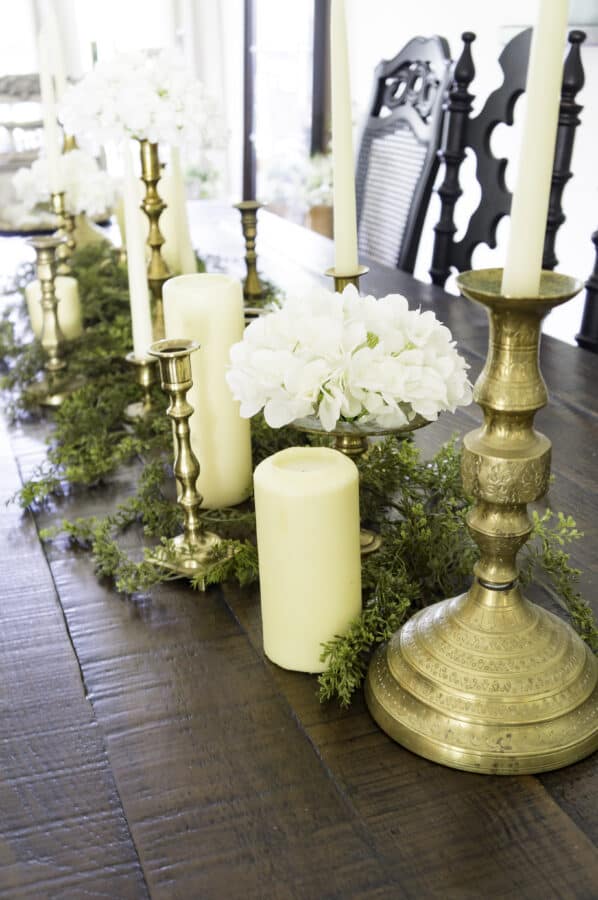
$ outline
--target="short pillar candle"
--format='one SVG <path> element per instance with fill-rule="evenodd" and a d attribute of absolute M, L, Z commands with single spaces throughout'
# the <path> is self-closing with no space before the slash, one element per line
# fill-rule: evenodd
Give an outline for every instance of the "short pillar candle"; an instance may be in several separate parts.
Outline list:
<path fill-rule="evenodd" d="M 324 672 L 325 664 L 320 660 L 323 643 L 347 632 L 351 623 L 361 612 L 361 574 L 358 470 L 352 460 L 335 450 L 321 447 L 292 447 L 274 454 L 258 465 L 254 474 L 256 521 L 264 650 L 268 659 L 286 669 L 312 673 Z"/>

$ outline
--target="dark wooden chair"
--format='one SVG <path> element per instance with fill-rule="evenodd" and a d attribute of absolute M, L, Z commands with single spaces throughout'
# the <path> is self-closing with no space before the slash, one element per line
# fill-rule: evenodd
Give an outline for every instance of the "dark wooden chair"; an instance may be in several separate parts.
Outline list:
<path fill-rule="evenodd" d="M 430 38 L 415 37 L 390 61 L 382 61 L 375 70 L 374 88 L 368 116 L 362 134 L 357 160 L 356 191 L 359 251 L 367 256 L 409 272 L 413 271 L 422 228 L 439 163 L 437 153 L 440 143 L 443 105 L 451 77 L 450 47 L 444 37 L 434 36 Z"/>
<path fill-rule="evenodd" d="M 463 271 L 471 269 L 473 252 L 479 244 L 486 243 L 492 248 L 496 248 L 496 229 L 501 218 L 510 213 L 512 196 L 505 183 L 506 159 L 494 157 L 491 150 L 491 135 L 494 128 L 501 123 L 512 125 L 515 102 L 525 90 L 532 29 L 527 29 L 517 34 L 506 46 L 498 59 L 504 74 L 503 84 L 489 96 L 479 114 L 471 118 L 473 95 L 468 91 L 475 74 L 471 51 L 475 35 L 469 31 L 463 34 L 464 49 L 454 69 L 454 79 L 449 94 L 443 141 L 440 157 L 444 165 L 444 176 L 438 191 L 441 203 L 440 218 L 434 229 L 434 246 L 430 275 L 435 284 L 443 286 L 452 270 Z M 570 50 L 565 61 L 543 263 L 544 268 L 553 269 L 558 262 L 555 252 L 556 234 L 565 219 L 562 208 L 563 189 L 572 175 L 570 168 L 575 135 L 581 108 L 574 100 L 585 82 L 579 47 L 586 37 L 585 32 L 574 30 L 569 33 Z M 459 241 L 455 240 L 455 206 L 462 193 L 458 174 L 468 147 L 476 156 L 476 175 L 481 188 L 480 204 L 470 218 L 465 233 Z"/>
<path fill-rule="evenodd" d="M 592 241 L 596 251 L 593 271 L 586 283 L 586 297 L 580 330 L 576 337 L 577 344 L 598 354 L 598 229 L 592 235 Z"/>

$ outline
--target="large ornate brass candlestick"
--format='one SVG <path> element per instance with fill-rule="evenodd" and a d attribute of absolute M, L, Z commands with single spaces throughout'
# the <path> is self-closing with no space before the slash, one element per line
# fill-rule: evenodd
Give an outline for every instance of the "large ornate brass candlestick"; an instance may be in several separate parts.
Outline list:
<path fill-rule="evenodd" d="M 534 414 L 547 403 L 547 392 L 538 367 L 540 327 L 545 314 L 580 291 L 581 284 L 568 276 L 543 272 L 539 296 L 515 299 L 501 296 L 501 269 L 463 273 L 457 280 L 464 295 L 486 307 L 490 318 L 489 356 L 473 392 L 484 413 L 484 425 L 465 436 L 462 460 L 464 487 L 477 500 L 467 522 L 480 551 L 473 586 L 466 594 L 431 606 L 417 613 L 372 659 L 366 684 L 366 698 L 371 714 L 390 736 L 420 755 L 459 769 L 498 774 L 541 772 L 572 763 L 598 748 L 598 661 L 568 623 L 523 598 L 517 583 L 516 555 L 532 531 L 526 507 L 546 493 L 550 470 L 551 442 L 533 428 Z"/>
<path fill-rule="evenodd" d="M 162 567 L 183 575 L 195 575 L 201 571 L 212 548 L 222 541 L 217 535 L 204 530 L 199 513 L 202 497 L 195 487 L 201 467 L 191 447 L 189 421 L 193 408 L 186 400 L 187 393 L 192 384 L 190 354 L 199 348 L 198 344 L 189 340 L 173 340 L 165 339 L 152 344 L 148 353 L 159 360 L 162 387 L 169 395 L 171 401 L 166 413 L 173 421 L 176 446 L 174 468 L 174 474 L 181 488 L 177 502 L 182 506 L 184 515 L 184 533 L 168 542 L 168 546 L 158 548 L 152 560 Z"/>
<path fill-rule="evenodd" d="M 262 298 L 264 291 L 257 270 L 256 240 L 257 234 L 257 212 L 263 205 L 256 201 L 246 200 L 234 205 L 241 213 L 242 230 L 245 242 L 245 258 L 247 273 L 243 285 L 244 298 L 249 304 Z"/>
<path fill-rule="evenodd" d="M 75 223 L 74 216 L 67 212 L 65 204 L 65 193 L 62 191 L 51 193 L 51 203 L 52 209 L 58 220 L 58 225 L 57 234 L 63 239 L 58 246 L 56 251 L 57 261 L 57 274 L 62 275 L 71 275 L 70 258 L 73 252 L 76 248 L 76 242 L 74 237 Z"/>
<path fill-rule="evenodd" d="M 140 140 L 141 177 L 145 185 L 146 191 L 141 206 L 149 221 L 149 229 L 147 243 L 150 249 L 150 258 L 148 266 L 148 280 L 153 300 L 153 333 L 156 340 L 164 337 L 164 324 L 162 290 L 164 282 L 170 277 L 170 272 L 161 252 L 161 248 L 165 241 L 159 226 L 159 219 L 166 205 L 159 195 L 157 189 L 157 184 L 160 179 L 161 174 L 158 151 L 158 144 L 145 140 Z"/>
<path fill-rule="evenodd" d="M 45 406 L 57 407 L 63 402 L 66 392 L 63 382 L 66 364 L 62 354 L 65 339 L 60 326 L 57 313 L 58 299 L 55 291 L 56 263 L 57 248 L 63 244 L 64 239 L 56 235 L 31 237 L 28 242 L 34 248 L 36 255 L 36 269 L 41 288 L 42 326 L 40 340 L 46 355 L 44 380 L 36 386 L 36 393 L 41 404 Z"/>

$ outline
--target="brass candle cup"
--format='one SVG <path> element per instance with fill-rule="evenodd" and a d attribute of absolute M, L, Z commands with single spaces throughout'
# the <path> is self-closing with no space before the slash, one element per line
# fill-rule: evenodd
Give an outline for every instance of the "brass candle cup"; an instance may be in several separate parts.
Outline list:
<path fill-rule="evenodd" d="M 525 598 L 518 586 L 516 556 L 532 531 L 526 505 L 541 498 L 547 490 L 550 472 L 551 442 L 532 427 L 535 414 L 549 399 L 538 365 L 541 321 L 549 311 L 577 294 L 582 283 L 565 275 L 543 271 L 538 296 L 518 298 L 501 296 L 502 269 L 463 272 L 457 281 L 464 296 L 484 306 L 490 318 L 489 348 L 485 366 L 475 385 L 474 398 L 484 412 L 484 424 L 465 436 L 462 457 L 462 475 L 466 492 L 476 500 L 468 516 L 468 527 L 481 552 L 471 589 L 463 595 L 428 606 L 411 618 L 372 658 L 364 691 L 371 715 L 392 738 L 414 752 L 447 766 L 481 773 L 504 774 L 538 773 L 571 764 L 598 748 L 598 660 L 569 624 Z"/>
<path fill-rule="evenodd" d="M 243 290 L 244 298 L 249 304 L 262 298 L 264 291 L 257 270 L 256 240 L 257 236 L 257 212 L 263 205 L 256 201 L 246 200 L 234 205 L 240 211 L 242 228 L 245 244 L 246 277 L 243 283 Z"/>
<path fill-rule="evenodd" d="M 334 279 L 334 292 L 341 293 L 347 285 L 352 284 L 359 290 L 360 278 L 369 272 L 369 267 L 362 265 L 358 265 L 356 271 L 352 274 L 347 275 L 338 273 L 334 267 L 327 269 L 324 274 Z"/>
<path fill-rule="evenodd" d="M 134 368 L 136 383 L 141 387 L 143 394 L 142 400 L 130 404 L 126 407 L 125 414 L 126 418 L 133 421 L 143 418 L 152 410 L 151 393 L 151 387 L 156 382 L 157 368 L 157 361 L 155 357 L 151 356 L 136 357 L 133 351 L 125 356 L 127 362 Z"/>
<path fill-rule="evenodd" d="M 75 226 L 75 220 L 74 216 L 67 212 L 65 202 L 65 191 L 51 193 L 51 207 L 58 220 L 57 235 L 63 239 L 56 249 L 57 265 L 56 274 L 61 275 L 71 275 L 70 258 L 73 252 L 76 248 L 76 241 L 74 236 Z"/>
<path fill-rule="evenodd" d="M 170 272 L 161 252 L 165 239 L 160 230 L 159 219 L 166 206 L 158 192 L 157 187 L 161 174 L 158 145 L 147 140 L 140 140 L 141 178 L 145 185 L 145 193 L 141 206 L 148 219 L 149 225 L 147 243 L 150 249 L 150 257 L 148 265 L 148 281 L 152 297 L 153 309 L 153 335 L 156 340 L 164 338 L 164 327 L 163 302 L 163 283 L 170 277 Z"/>
<path fill-rule="evenodd" d="M 219 536 L 204 529 L 200 516 L 202 497 L 195 486 L 200 472 L 200 465 L 191 447 L 189 421 L 193 408 L 185 399 L 192 382 L 190 354 L 199 349 L 199 344 L 191 340 L 177 339 L 163 339 L 149 346 L 149 355 L 157 359 L 159 363 L 162 389 L 169 395 L 170 403 L 166 413 L 172 420 L 175 439 L 174 475 L 180 487 L 177 500 L 183 509 L 184 519 L 184 533 L 170 540 L 166 546 L 158 547 L 150 560 L 161 567 L 184 576 L 193 576 L 201 572 L 213 548 L 222 541 Z"/>

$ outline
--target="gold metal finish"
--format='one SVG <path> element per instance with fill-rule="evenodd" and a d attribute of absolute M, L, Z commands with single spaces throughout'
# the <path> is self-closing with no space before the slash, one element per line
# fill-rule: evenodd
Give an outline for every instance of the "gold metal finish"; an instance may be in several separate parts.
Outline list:
<path fill-rule="evenodd" d="M 58 299 L 55 292 L 56 258 L 57 248 L 63 244 L 64 239 L 56 235 L 31 237 L 28 242 L 34 248 L 36 255 L 36 270 L 41 289 L 42 325 L 40 341 L 46 355 L 44 379 L 36 385 L 35 390 L 41 405 L 52 407 L 60 406 L 69 391 L 64 381 L 66 363 L 63 357 L 63 347 L 65 340 L 57 315 Z"/>
<path fill-rule="evenodd" d="M 184 515 L 184 533 L 168 542 L 167 547 L 158 547 L 152 561 L 164 568 L 182 575 L 195 575 L 200 574 L 213 547 L 221 542 L 221 538 L 215 534 L 205 531 L 199 513 L 203 497 L 195 488 L 200 471 L 200 465 L 191 447 L 189 421 L 194 408 L 185 400 L 192 383 L 190 354 L 200 348 L 198 343 L 188 340 L 165 339 L 152 344 L 149 350 L 150 356 L 157 358 L 159 362 L 162 387 L 168 394 L 171 401 L 166 414 L 172 419 L 176 445 L 174 474 L 181 488 L 177 502 L 182 506 Z"/>
<path fill-rule="evenodd" d="M 125 358 L 128 363 L 135 367 L 135 375 L 137 383 L 142 389 L 143 393 L 143 400 L 130 404 L 126 407 L 125 414 L 126 418 L 130 420 L 136 420 L 144 417 L 152 410 L 151 395 L 151 387 L 156 381 L 156 375 L 157 361 L 155 357 L 148 356 L 140 357 L 136 357 L 134 352 L 130 352 Z"/>
<path fill-rule="evenodd" d="M 484 425 L 465 436 L 462 463 L 463 487 L 477 500 L 468 517 L 468 526 L 481 551 L 473 585 L 467 594 L 429 606 L 415 615 L 373 657 L 366 683 L 366 701 L 375 720 L 394 739 L 420 755 L 455 768 L 491 774 L 534 773 L 554 769 L 575 762 L 598 748 L 598 661 L 569 624 L 526 599 L 518 589 L 516 555 L 531 533 L 526 506 L 546 494 L 550 471 L 551 442 L 532 427 L 535 413 L 547 403 L 547 392 L 538 367 L 541 321 L 549 311 L 578 293 L 582 283 L 561 274 L 542 272 L 539 296 L 519 298 L 501 296 L 502 269 L 463 273 L 457 280 L 463 295 L 487 308 L 490 322 L 489 349 L 485 366 L 475 386 L 474 397 L 484 412 Z"/>
<path fill-rule="evenodd" d="M 352 284 L 359 290 L 360 278 L 369 272 L 369 268 L 367 266 L 359 265 L 355 273 L 348 275 L 337 274 L 336 269 L 333 267 L 326 270 L 324 274 L 334 279 L 334 289 L 336 293 L 341 293 L 347 285 Z"/>
<path fill-rule="evenodd" d="M 62 152 L 63 154 L 79 148 L 75 135 L 65 133 L 63 136 L 63 143 Z"/>
<path fill-rule="evenodd" d="M 150 249 L 150 258 L 148 266 L 148 280 L 153 300 L 153 335 L 156 340 L 164 337 L 164 324 L 162 291 L 164 282 L 170 277 L 170 272 L 161 252 L 161 248 L 165 241 L 159 226 L 159 219 L 166 205 L 157 192 L 157 186 L 161 173 L 157 143 L 152 143 L 147 140 L 140 140 L 141 177 L 146 189 L 141 207 L 147 216 L 149 223 L 147 243 Z"/>
<path fill-rule="evenodd" d="M 51 207 L 58 220 L 58 225 L 57 234 L 63 239 L 58 246 L 56 251 L 57 261 L 57 266 L 56 273 L 60 275 L 71 275 L 72 273 L 69 261 L 72 254 L 76 247 L 76 243 L 74 235 L 75 227 L 75 220 L 74 216 L 67 212 L 65 204 L 65 192 L 64 191 L 51 193 Z"/>
<path fill-rule="evenodd" d="M 243 284 L 243 293 L 245 301 L 254 301 L 262 298 L 264 290 L 259 278 L 257 267 L 256 239 L 257 235 L 257 212 L 263 206 L 259 202 L 248 200 L 235 204 L 235 208 L 239 210 L 241 214 L 242 229 L 246 247 L 245 258 L 247 274 Z"/>

